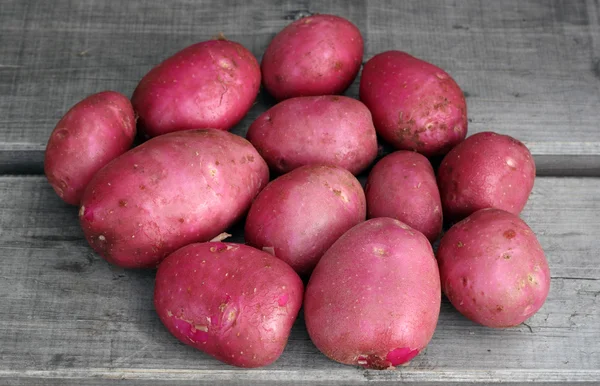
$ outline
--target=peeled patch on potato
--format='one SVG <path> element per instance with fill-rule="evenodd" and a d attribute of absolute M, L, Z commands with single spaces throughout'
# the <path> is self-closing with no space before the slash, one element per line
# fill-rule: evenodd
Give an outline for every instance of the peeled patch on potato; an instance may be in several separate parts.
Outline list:
<path fill-rule="evenodd" d="M 424 234 L 433 243 L 441 233 L 443 220 L 441 203 L 435 175 L 431 164 L 423 155 L 409 151 L 398 151 L 386 156 L 375 165 L 369 174 L 365 190 L 369 218 L 382 217 L 392 217 L 401 221 Z"/>
<path fill-rule="evenodd" d="M 274 180 L 261 191 L 253 203 L 246 220 L 245 229 L 245 240 L 251 245 L 269 252 L 287 263 L 300 274 L 305 275 L 309 274 L 325 252 L 342 234 L 355 225 L 365 220 L 366 208 L 364 192 L 358 180 L 349 172 L 343 168 L 321 165 L 307 165 L 294 170 Z"/>
<path fill-rule="evenodd" d="M 245 245 L 219 242 L 190 244 L 169 255 L 161 264 L 157 272 L 154 294 L 155 309 L 166 328 L 180 341 L 204 352 L 228 364 L 241 367 L 258 367 L 267 365 L 278 359 L 285 347 L 290 331 L 301 306 L 303 293 L 303 282 L 288 265 L 266 253 Z"/>
<path fill-rule="evenodd" d="M 269 182 L 268 166 L 248 141 L 234 134 L 214 129 L 176 132 L 154 138 L 124 154 L 101 170 L 88 185 L 82 199 L 79 215 L 84 234 L 90 245 L 103 257 L 110 262 L 125 268 L 137 268 L 154 267 L 168 254 L 183 246 L 193 242 L 208 241 L 228 228 L 246 212 L 255 196 Z"/>
<path fill-rule="evenodd" d="M 398 220 L 387 218 L 376 218 L 356 225 L 337 240 L 321 259 L 314 270 L 306 289 L 304 305 L 305 322 L 311 339 L 318 349 L 331 359 L 346 364 L 378 369 L 390 368 L 408 362 L 424 349 L 432 337 L 438 320 L 441 298 L 439 271 L 430 244 L 424 235 Z"/>
<path fill-rule="evenodd" d="M 261 77 L 259 65 L 252 53 L 239 43 L 220 39 L 197 43 L 178 52 L 155 67 L 143 77 L 133 93 L 132 100 L 133 106 L 139 117 L 140 130 L 149 137 L 182 130 L 213 128 L 228 130 L 238 123 L 249 110 L 255 100 L 259 90 Z"/>
<path fill-rule="evenodd" d="M 273 170 L 279 173 L 286 173 L 303 165 L 324 164 L 345 168 L 354 174 L 359 174 L 371 164 L 377 155 L 377 139 L 370 112 L 364 104 L 351 98 L 340 96 L 318 96 L 314 97 L 299 97 L 286 100 L 276 105 L 257 118 L 248 129 L 247 137 Z"/>
<path fill-rule="evenodd" d="M 49 182 L 57 194 L 67 203 L 73 205 L 79 205 L 84 190 L 97 171 L 111 161 L 128 150 L 132 145 L 136 132 L 136 123 L 134 111 L 128 98 L 118 92 L 110 91 L 104 91 L 90 96 L 73 106 L 60 120 L 50 136 L 46 149 L 44 163 L 44 170 Z"/>
<path fill-rule="evenodd" d="M 455 308 L 469 319 L 485 326 L 498 328 L 516 326 L 534 315 L 542 306 L 549 292 L 550 280 L 550 272 L 543 250 L 534 233 L 525 222 L 515 215 L 499 209 L 488 208 L 478 211 L 452 227 L 442 238 L 437 254 L 443 291 Z"/>
<path fill-rule="evenodd" d="M 358 73 L 362 62 L 363 52 L 363 39 L 358 28 L 348 20 L 334 15 L 318 14 L 303 18 L 292 23 L 277 34 L 270 43 L 263 56 L 261 66 L 264 86 L 277 100 L 281 100 L 294 97 L 339 94 L 349 87 Z"/>
<path fill-rule="evenodd" d="M 378 134 L 396 148 L 403 150 L 414 150 L 426 156 L 436 156 L 445 154 L 465 138 L 467 131 L 467 108 L 465 98 L 461 89 L 451 76 L 439 67 L 400 51 L 387 51 L 374 56 L 365 65 L 362 72 L 360 84 L 360 100 L 370 109 Z"/>
<path fill-rule="evenodd" d="M 438 170 L 438 183 L 445 217 L 452 221 L 458 221 L 481 209 L 490 208 L 497 208 L 518 215 L 525 206 L 534 184 L 536 169 L 533 157 L 525 145 L 512 137 L 491 132 L 481 132 L 470 137 L 450 151 L 443 160 Z"/>

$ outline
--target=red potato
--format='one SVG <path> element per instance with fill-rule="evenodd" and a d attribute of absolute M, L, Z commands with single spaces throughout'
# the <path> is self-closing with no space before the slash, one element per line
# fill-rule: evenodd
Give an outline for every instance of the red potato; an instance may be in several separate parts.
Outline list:
<path fill-rule="evenodd" d="M 518 215 L 525 206 L 533 186 L 536 172 L 534 160 L 526 146 L 519 141 L 509 136 L 488 132 L 482 132 L 468 138 L 451 151 L 443 160 L 438 170 L 438 181 L 445 218 L 455 221 L 460 220 L 481 209 L 492 207 L 505 210 Z"/>
<path fill-rule="evenodd" d="M 73 205 L 79 204 L 85 188 L 96 172 L 115 158 L 127 151 L 132 145 L 136 132 L 135 115 L 130 102 L 124 95 L 113 91 L 105 91 L 89 96 L 71 108 L 60 120 L 50 136 L 45 153 L 44 167 L 45 173 L 51 185 L 57 194 L 67 203 Z"/>
<path fill-rule="evenodd" d="M 222 39 L 202 42 L 185 48 L 161 63 L 144 76 L 136 88 L 132 97 L 133 106 L 138 115 L 140 128 L 147 136 L 151 137 L 175 131 L 194 129 L 213 128 L 228 130 L 241 120 L 251 107 L 259 91 L 261 75 L 257 60 L 245 47 L 238 43 Z"/>
<path fill-rule="evenodd" d="M 154 267 L 168 254 L 189 243 L 210 240 L 230 226 L 248 210 L 253 199 L 269 180 L 268 167 L 250 143 L 236 135 L 215 129 L 178 132 L 154 138 L 122 155 L 98 172 L 87 188 L 82 199 L 79 213 L 81 226 L 90 245 L 103 257 L 110 262 L 125 268 L 137 268 Z"/>
<path fill-rule="evenodd" d="M 288 265 L 266 253 L 245 245 L 219 242 L 208 242 L 188 245 L 169 255 L 158 268 L 154 293 L 155 309 L 166 328 L 180 341 L 204 352 L 228 364 L 241 367 L 258 367 L 267 365 L 278 359 L 285 347 L 292 327 L 302 303 L 303 285 L 299 277 Z"/>
<path fill-rule="evenodd" d="M 416 151 L 426 156 L 444 155 L 465 138 L 467 131 L 467 108 L 463 92 L 454 80 L 445 71 L 434 65 L 399 51 L 389 51 L 373 56 L 364 66 L 360 83 L 360 99 L 370 109 L 378 134 L 396 148 Z"/>
<path fill-rule="evenodd" d="M 342 167 L 357 175 L 367 168 L 377 155 L 377 139 L 370 112 L 362 103 L 351 98 L 340 96 L 318 96 L 316 97 L 298 97 L 281 102 L 265 112 L 254 121 L 247 132 L 247 137 L 273 170 L 279 173 L 286 173 L 300 166 L 314 164 L 325 164 Z"/>
<path fill-rule="evenodd" d="M 361 66 L 363 54 L 363 40 L 359 29 L 349 21 L 343 18 L 332 15 L 319 14 L 300 19 L 287 26 L 274 37 L 265 51 L 261 64 L 264 86 L 277 100 L 281 100 L 293 97 L 339 94 L 348 88 L 355 78 Z"/>
<path fill-rule="evenodd" d="M 541 308 L 549 292 L 550 276 L 548 265 L 541 246 L 532 230 L 518 216 L 499 209 L 488 208 L 478 211 L 452 227 L 443 237 L 437 253 L 443 291 L 457 310 L 473 321 L 486 326 L 499 328 L 514 326 L 524 322 Z"/>
<path fill-rule="evenodd" d="M 440 197 L 433 168 L 427 158 L 417 153 L 409 151 L 397 151 L 385 157 L 374 166 L 369 175 L 366 186 L 366 198 L 369 218 L 380 217 L 389 217 L 396 218 L 422 233 L 433 243 L 441 233 L 443 218 Z"/>
<path fill-rule="evenodd" d="M 431 246 L 425 236 L 401 222 L 390 218 L 375 218 L 359 224 L 347 232 L 326 252 L 317 265 L 307 286 L 304 302 L 304 313 L 307 329 L 311 339 L 318 349 L 331 359 L 346 364 L 378 369 L 393 367 L 410 361 L 428 344 L 434 332 L 440 311 L 441 293 L 438 269 Z"/>
<path fill-rule="evenodd" d="M 274 180 L 257 196 L 250 209 L 245 226 L 245 239 L 249 244 L 265 250 L 273 252 L 275 256 L 289 264 L 297 272 L 302 275 L 309 274 L 327 249 L 345 232 L 357 224 L 365 220 L 366 214 L 365 196 L 359 181 L 347 170 L 337 167 L 318 165 L 308 165 L 297 169 Z"/>

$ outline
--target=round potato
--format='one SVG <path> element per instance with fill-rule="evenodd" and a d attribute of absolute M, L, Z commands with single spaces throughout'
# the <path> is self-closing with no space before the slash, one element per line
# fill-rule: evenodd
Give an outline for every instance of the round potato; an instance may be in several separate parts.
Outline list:
<path fill-rule="evenodd" d="M 369 110 L 360 102 L 351 98 L 340 96 L 318 96 L 316 97 L 301 97 L 285 100 L 265 112 L 254 121 L 247 132 L 247 137 L 273 170 L 278 173 L 286 173 L 300 166 L 314 164 L 325 164 L 342 167 L 357 175 L 367 168 L 377 156 L 377 138 Z"/>
<path fill-rule="evenodd" d="M 193 242 L 208 241 L 228 228 L 248 210 L 253 199 L 268 182 L 269 174 L 267 165 L 248 141 L 234 134 L 214 129 L 176 132 L 154 138 L 124 154 L 99 171 L 87 187 L 83 196 L 79 213 L 81 226 L 90 245 L 105 259 L 124 268 L 139 268 L 154 267 L 168 254 L 183 246 Z"/>
<path fill-rule="evenodd" d="M 132 145 L 136 132 L 135 115 L 131 104 L 127 97 L 117 92 L 111 91 L 104 91 L 90 96 L 73 106 L 60 120 L 51 134 L 46 149 L 44 163 L 44 170 L 49 182 L 57 194 L 67 203 L 73 205 L 79 205 L 84 190 L 97 171 L 115 158 L 127 151 Z"/>
<path fill-rule="evenodd" d="M 443 219 L 441 202 L 434 172 L 430 162 L 423 155 L 409 151 L 397 151 L 381 159 L 372 169 L 368 177 L 366 188 L 366 198 L 369 218 L 382 217 L 390 217 L 395 218 L 423 233 L 432 243 L 436 240 L 441 232 Z"/>
<path fill-rule="evenodd" d="M 228 364 L 241 367 L 260 367 L 274 362 L 284 350 L 291 329 L 302 303 L 303 285 L 299 277 L 288 265 L 266 253 L 245 245 L 219 242 L 190 244 L 169 255 L 161 264 L 157 272 L 154 294 L 155 309 L 166 328 L 180 341 L 204 352 Z"/>
<path fill-rule="evenodd" d="M 458 221 L 481 209 L 492 207 L 505 210 L 518 215 L 525 206 L 533 186 L 536 172 L 535 164 L 530 152 L 524 144 L 510 136 L 497 134 L 492 132 L 483 132 L 471 136 L 452 150 L 443 160 L 438 170 L 438 181 L 445 218 L 454 221 Z"/>
<path fill-rule="evenodd" d="M 364 66 L 360 83 L 360 99 L 370 109 L 378 134 L 397 149 L 414 150 L 426 156 L 436 156 L 445 154 L 465 138 L 467 131 L 467 108 L 463 92 L 454 80 L 445 71 L 434 65 L 400 51 L 388 51 L 372 57 Z"/>
<path fill-rule="evenodd" d="M 149 137 L 156 136 L 170 132 L 183 130 L 213 128 L 228 130 L 241 120 L 251 107 L 259 91 L 261 75 L 259 66 L 255 57 L 242 44 L 222 39 L 198 43 L 183 49 L 161 63 L 144 76 L 133 93 L 132 100 L 133 106 L 139 117 L 138 123 L 141 131 Z"/>
<path fill-rule="evenodd" d="M 304 307 L 305 322 L 311 339 L 318 349 L 330 358 L 341 363 L 378 369 L 389 368 L 408 362 L 426 346 L 432 337 L 439 317 L 441 297 L 439 272 L 430 243 L 424 235 L 397 220 L 389 218 L 375 218 L 357 225 L 348 231 L 326 252 L 317 265 L 307 286 Z"/>
<path fill-rule="evenodd" d="M 488 208 L 478 211 L 452 227 L 443 237 L 437 253 L 443 291 L 457 310 L 473 321 L 489 327 L 508 327 L 517 325 L 525 321 L 541 308 L 549 292 L 550 274 L 547 262 L 542 248 L 532 230 L 518 216 L 499 209 Z"/>
<path fill-rule="evenodd" d="M 308 165 L 296 169 L 272 181 L 255 199 L 248 214 L 245 226 L 245 239 L 249 244 L 274 253 L 274 255 L 288 264 L 301 275 L 308 275 L 325 252 L 342 234 L 355 225 L 365 220 L 366 212 L 365 196 L 359 181 L 349 172 L 343 168 L 320 165 Z"/>
<path fill-rule="evenodd" d="M 278 100 L 301 96 L 312 96 L 336 94 L 342 93 L 354 80 L 361 66 L 363 54 L 363 40 L 360 32 L 356 26 L 346 19 L 332 15 L 319 14 L 306 17 L 296 21 L 285 28 L 275 36 L 265 51 L 261 65 L 264 87 Z"/>

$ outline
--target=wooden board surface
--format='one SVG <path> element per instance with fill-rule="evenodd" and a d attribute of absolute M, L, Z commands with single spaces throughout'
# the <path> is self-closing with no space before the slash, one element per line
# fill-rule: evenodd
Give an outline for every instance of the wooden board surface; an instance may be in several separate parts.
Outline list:
<path fill-rule="evenodd" d="M 335 363 L 320 354 L 310 341 L 301 318 L 296 322 L 284 354 L 273 366 L 255 370 L 235 369 L 180 343 L 166 331 L 153 310 L 152 299 L 154 271 L 119 270 L 95 255 L 85 242 L 78 224 L 77 209 L 63 204 L 41 176 L 17 177 L 0 177 L 0 363 L 0 384 L 80 385 L 103 384 L 109 379 L 123 379 L 131 384 L 146 385 L 170 382 L 183 385 L 224 381 L 240 385 L 254 382 L 344 384 L 374 381 L 447 382 L 600 381 L 600 267 L 598 263 L 600 216 L 600 178 L 538 178 L 523 217 L 537 234 L 547 254 L 552 274 L 551 292 L 544 307 L 524 325 L 512 329 L 496 330 L 478 326 L 462 317 L 444 300 L 436 334 L 427 349 L 408 366 L 396 371 L 368 371 Z M 235 240 L 243 240 L 237 230 Z"/>
<path fill-rule="evenodd" d="M 422 385 L 481 383 L 521 384 L 526 381 L 600 383 L 600 237 L 600 177 L 600 151 L 600 5 L 597 0 L 543 0 L 363 1 L 128 0 L 0 0 L 0 261 L 0 385 L 104 385 L 111 379 L 127 385 L 270 384 L 396 384 L 400 381 Z M 158 62 L 186 46 L 221 33 L 247 47 L 260 59 L 271 38 L 289 22 L 314 12 L 338 14 L 353 21 L 365 36 L 365 61 L 382 50 L 401 49 L 445 68 L 459 82 L 467 97 L 470 133 L 492 130 L 512 135 L 524 141 L 534 154 L 539 175 L 559 177 L 539 177 L 523 216 L 545 247 L 552 272 L 551 292 L 545 305 L 526 325 L 504 330 L 487 329 L 467 321 L 444 300 L 437 332 L 425 352 L 399 371 L 368 371 L 338 364 L 321 355 L 308 338 L 301 316 L 295 325 L 285 352 L 274 365 L 253 371 L 232 368 L 178 342 L 163 327 L 152 309 L 153 271 L 126 271 L 107 264 L 88 248 L 78 224 L 76 209 L 61 203 L 43 178 L 43 152 L 50 131 L 68 108 L 89 94 L 110 88 L 130 96 L 139 79 Z M 263 91 L 250 112 L 232 131 L 243 136 L 249 124 L 274 103 Z M 346 94 L 357 98 L 359 84 L 356 80 Z M 234 233 L 234 241 L 243 241 L 239 228 Z M 563 178 L 559 176 L 593 176 L 588 178 Z"/>
<path fill-rule="evenodd" d="M 526 142 L 536 157 L 539 173 L 546 175 L 600 175 L 600 47 L 599 6 L 596 0 L 506 1 L 350 1 L 203 1 L 191 0 L 161 1 L 62 0 L 54 1 L 28 0 L 1 0 L 0 5 L 0 173 L 41 173 L 44 147 L 49 134 L 60 117 L 69 107 L 91 93 L 111 89 L 130 95 L 141 77 L 163 59 L 192 43 L 210 38 L 220 32 L 248 47 L 260 59 L 270 39 L 292 20 L 312 12 L 333 13 L 349 18 L 360 28 L 365 38 L 365 60 L 382 51 L 393 49 L 404 50 L 444 68 L 459 82 L 467 97 L 471 133 L 492 130 L 512 135 Z M 270 97 L 262 95 L 258 103 L 234 131 L 242 135 L 254 119 L 272 104 Z M 346 94 L 357 97 L 356 81 Z"/>

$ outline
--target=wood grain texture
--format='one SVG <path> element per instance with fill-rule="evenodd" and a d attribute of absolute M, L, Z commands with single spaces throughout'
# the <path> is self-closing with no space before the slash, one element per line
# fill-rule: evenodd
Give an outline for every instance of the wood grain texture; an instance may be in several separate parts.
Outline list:
<path fill-rule="evenodd" d="M 368 371 L 338 364 L 327 359 L 311 344 L 301 317 L 295 324 L 286 351 L 275 364 L 264 369 L 246 370 L 233 368 L 178 342 L 164 328 L 153 310 L 152 299 L 154 271 L 123 270 L 110 265 L 93 253 L 84 240 L 77 219 L 77 209 L 61 202 L 42 176 L 0 177 L 0 331 L 0 385 L 98 385 L 116 379 L 132 385 L 176 384 L 180 385 L 225 383 L 236 384 L 359 384 L 371 381 L 390 382 L 403 381 L 426 385 L 441 381 L 458 384 L 465 382 L 551 382 L 600 381 L 600 267 L 598 263 L 600 216 L 600 178 L 538 178 L 523 217 L 536 233 L 547 254 L 552 274 L 551 292 L 544 307 L 524 325 L 512 329 L 494 330 L 475 325 L 456 312 L 447 301 L 443 302 L 438 327 L 431 343 L 411 364 L 396 371 Z M 239 226 L 233 233 L 236 241 L 243 241 Z"/>
<path fill-rule="evenodd" d="M 471 133 L 492 130 L 512 135 L 526 142 L 533 150 L 540 175 L 600 175 L 600 35 L 598 2 L 593 0 L 519 1 L 488 2 L 483 0 L 435 1 L 297 1 L 189 0 L 165 1 L 57 0 L 2 0 L 0 4 L 0 173 L 41 173 L 44 148 L 49 134 L 60 117 L 71 106 L 91 93 L 111 89 L 130 95 L 141 77 L 158 62 L 186 46 L 222 33 L 248 47 L 259 59 L 273 36 L 294 19 L 314 12 L 333 13 L 349 18 L 361 29 L 366 42 L 365 60 L 382 51 L 393 49 L 404 50 L 444 68 L 458 81 L 467 96 Z M 243 135 L 250 123 L 274 102 L 266 95 L 261 95 L 258 102 L 233 132 Z M 356 80 L 346 94 L 356 98 L 359 84 Z"/>

